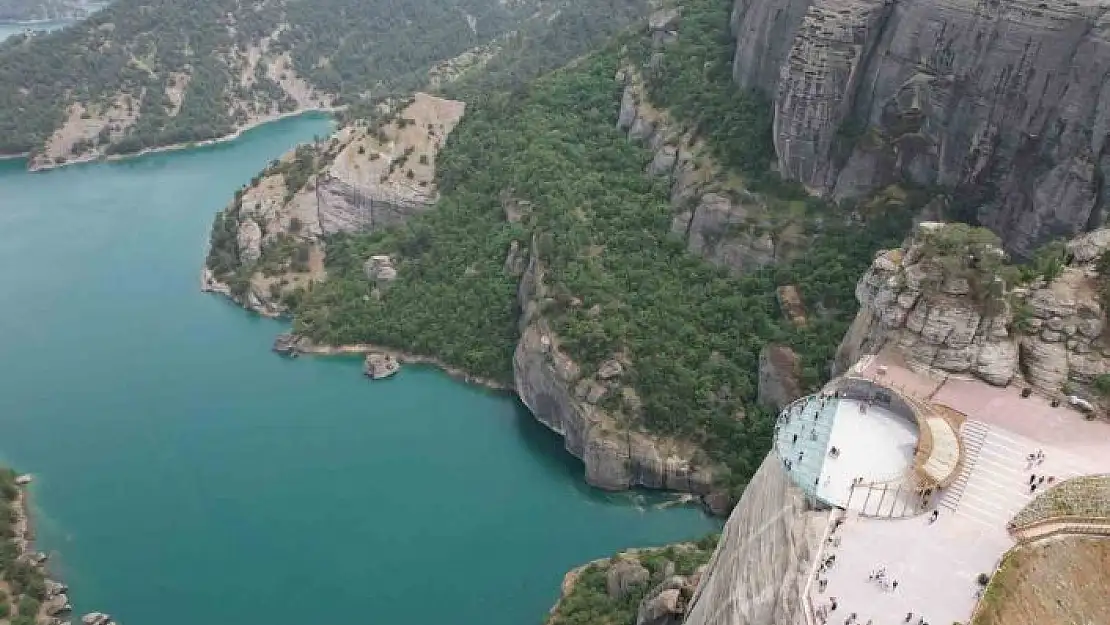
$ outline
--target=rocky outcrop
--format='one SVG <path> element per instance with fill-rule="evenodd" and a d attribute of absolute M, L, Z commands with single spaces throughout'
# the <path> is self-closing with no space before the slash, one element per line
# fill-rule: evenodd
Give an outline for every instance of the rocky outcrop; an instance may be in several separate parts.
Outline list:
<path fill-rule="evenodd" d="M 728 519 L 715 552 L 704 572 L 686 613 L 685 624 L 690 625 L 800 625 L 804 623 L 802 599 L 806 578 L 825 525 L 825 513 L 812 512 L 807 505 L 803 494 L 793 483 L 776 456 L 772 453 L 764 460 Z"/>
<path fill-rule="evenodd" d="M 240 261 L 245 264 L 253 263 L 259 260 L 261 256 L 262 232 L 257 223 L 253 219 L 247 218 L 240 221 L 237 237 L 237 243 L 239 251 Z"/>
<path fill-rule="evenodd" d="M 648 582 L 650 575 L 650 571 L 637 560 L 632 558 L 618 558 L 616 562 L 610 565 L 606 575 L 606 587 L 608 595 L 612 598 L 617 599 L 623 598 L 631 591 L 633 587 L 642 585 Z"/>
<path fill-rule="evenodd" d="M 380 380 L 392 376 L 398 372 L 400 368 L 399 362 L 392 354 L 383 352 L 371 352 L 366 355 L 363 368 L 364 374 L 368 377 L 374 380 Z"/>
<path fill-rule="evenodd" d="M 818 194 L 839 197 L 856 196 L 905 178 L 923 185 L 941 185 L 979 194 L 979 219 L 1000 235 L 1007 249 L 1024 256 L 1048 238 L 1074 235 L 1102 224 L 1109 193 L 1102 181 L 1110 170 L 1106 128 L 1110 126 L 1110 93 L 1105 76 L 1110 65 L 1110 28 L 1105 0 L 1078 0 L 1054 3 L 1014 0 L 985 3 L 969 0 L 735 0 L 732 24 L 737 43 L 732 74 L 741 87 L 759 89 L 774 97 L 774 137 L 780 171 Z"/>
<path fill-rule="evenodd" d="M 513 357 L 514 386 L 521 400 L 539 421 L 563 437 L 565 449 L 584 462 L 587 482 L 602 489 L 619 490 L 637 486 L 686 492 L 702 496 L 713 495 L 713 467 L 695 460 L 701 455 L 696 447 L 686 442 L 653 435 L 633 427 L 640 402 L 634 388 L 626 382 L 624 373 L 628 364 L 623 355 L 615 354 L 595 372 L 588 373 L 559 347 L 559 338 L 542 314 L 545 305 L 550 303 L 544 282 L 545 268 L 535 253 L 533 244 L 528 266 L 521 279 L 518 293 L 521 310 L 521 336 Z M 727 505 L 727 497 L 709 497 L 720 505 Z"/>
<path fill-rule="evenodd" d="M 888 346 L 903 355 L 909 363 L 955 373 L 969 373 L 998 386 L 1023 378 L 1030 384 L 1052 394 L 1090 385 L 1097 377 L 1110 372 L 1110 352 L 1103 335 L 1106 319 L 1099 300 L 1098 276 L 1091 262 L 1110 245 L 1110 235 L 1101 230 L 1071 243 L 1074 259 L 1048 284 L 1041 278 L 1019 287 L 1004 283 L 1002 276 L 1014 277 L 1014 273 L 1002 271 L 998 276 L 959 278 L 945 272 L 954 258 L 967 253 L 967 248 L 956 249 L 947 260 L 937 259 L 937 248 L 930 242 L 954 226 L 924 222 L 900 249 L 881 252 L 855 289 L 861 308 L 838 351 L 835 370 L 842 373 L 863 354 L 874 353 Z M 973 261 L 981 266 L 987 261 L 979 259 Z M 992 296 L 991 287 L 1000 289 Z"/>
<path fill-rule="evenodd" d="M 364 273 L 368 280 L 380 284 L 388 283 L 396 279 L 397 275 L 397 269 L 393 266 L 392 259 L 387 255 L 373 255 L 364 264 Z"/>
<path fill-rule="evenodd" d="M 241 191 L 223 213 L 223 219 L 236 225 L 235 255 L 240 269 L 250 270 L 249 285 L 233 290 L 231 276 L 209 273 L 203 278 L 204 290 L 226 294 L 242 305 L 267 316 L 279 316 L 287 312 L 283 299 L 289 293 L 325 278 L 323 236 L 344 232 L 364 232 L 397 226 L 432 206 L 438 198 L 434 177 L 436 156 L 465 111 L 464 103 L 418 93 L 411 100 L 380 109 L 383 121 L 373 126 L 361 121 L 343 128 L 326 141 L 300 147 L 286 154 Z M 372 270 L 369 259 L 366 272 L 380 287 L 397 276 L 391 262 Z M 270 251 L 270 267 L 254 268 Z"/>
<path fill-rule="evenodd" d="M 683 543 L 659 548 L 633 549 L 619 553 L 612 558 L 597 560 L 572 570 L 564 576 L 559 600 L 549 613 L 548 625 L 585 622 L 618 622 L 608 616 L 623 613 L 631 595 L 640 598 L 635 621 L 636 625 L 679 625 L 702 576 L 714 545 L 710 536 L 696 543 Z M 599 580 L 604 583 L 604 588 L 597 588 Z M 581 601 L 583 596 L 589 597 L 588 601 Z"/>
<path fill-rule="evenodd" d="M 114 625 L 115 622 L 110 615 L 98 612 L 92 612 L 84 615 L 81 620 L 83 625 Z"/>
<path fill-rule="evenodd" d="M 796 353 L 786 345 L 768 344 L 761 350 L 759 360 L 758 391 L 758 401 L 761 405 L 777 412 L 803 394 L 800 379 L 800 360 Z"/>

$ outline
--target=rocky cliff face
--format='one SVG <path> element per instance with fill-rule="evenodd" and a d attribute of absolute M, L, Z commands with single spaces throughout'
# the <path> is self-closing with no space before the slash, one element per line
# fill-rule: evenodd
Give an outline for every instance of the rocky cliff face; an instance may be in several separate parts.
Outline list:
<path fill-rule="evenodd" d="M 703 575 L 686 613 L 685 625 L 785 625 L 805 623 L 801 604 L 806 578 L 825 525 L 826 515 L 809 509 L 800 490 L 792 482 L 774 454 L 767 457 L 747 487 L 740 501 L 733 510 L 722 532 L 719 544 Z"/>
<path fill-rule="evenodd" d="M 1004 297 L 992 302 L 984 299 L 981 286 L 963 279 L 945 278 L 930 239 L 952 226 L 924 222 L 900 249 L 881 252 L 857 286 L 856 295 L 862 307 L 837 352 L 836 372 L 844 371 L 863 354 L 874 353 L 887 346 L 897 349 L 909 362 L 955 373 L 969 373 L 998 386 L 1020 379 L 1047 392 L 1078 392 L 1092 383 L 1096 377 L 1110 372 L 1110 349 L 1103 332 L 1107 320 L 1099 298 L 1100 279 L 1092 263 L 1110 246 L 1110 231 L 1100 230 L 1079 238 L 1068 245 L 1071 260 L 1050 283 L 1042 279 L 1008 289 Z"/>
<path fill-rule="evenodd" d="M 521 336 L 514 354 L 514 386 L 521 400 L 539 421 L 563 437 L 566 449 L 584 462 L 587 482 L 600 488 L 616 490 L 639 486 L 692 493 L 703 497 L 712 508 L 721 513 L 727 510 L 727 494 L 713 490 L 713 467 L 699 460 L 699 450 L 691 444 L 642 432 L 631 425 L 635 417 L 607 407 L 606 398 L 621 397 L 621 406 L 637 406 L 638 398 L 634 389 L 622 379 L 627 363 L 622 355 L 615 354 L 594 372 L 588 373 L 559 347 L 559 338 L 543 316 L 544 307 L 551 304 L 544 281 L 545 268 L 537 256 L 533 243 L 529 261 L 519 286 Z"/>
<path fill-rule="evenodd" d="M 671 203 L 674 213 L 672 232 L 685 241 L 690 252 L 711 262 L 740 273 L 751 271 L 782 259 L 793 251 L 788 234 L 772 224 L 767 205 L 761 197 L 750 192 L 716 165 L 703 141 L 692 131 L 673 121 L 668 113 L 653 106 L 649 99 L 641 68 L 629 62 L 618 74 L 617 79 L 624 87 L 616 127 L 653 152 L 653 157 L 646 169 L 646 175 L 666 179 L 671 189 Z M 681 35 L 681 14 L 676 8 L 654 12 L 649 21 L 646 36 L 651 39 L 654 52 L 646 69 L 657 63 L 664 48 Z"/>
<path fill-rule="evenodd" d="M 1047 238 L 1074 235 L 1102 224 L 1109 193 L 1103 181 L 1110 169 L 1106 140 L 1110 119 L 1110 19 L 1106 0 L 1073 0 L 1051 3 L 1017 0 L 736 0 L 732 26 L 737 39 L 733 74 L 740 86 L 761 89 L 775 98 L 774 135 L 780 170 L 819 194 L 840 197 L 855 196 L 905 177 L 924 185 L 941 185 L 977 192 L 979 219 L 1000 235 L 1007 249 L 1025 256 Z"/>
<path fill-rule="evenodd" d="M 207 271 L 201 284 L 204 290 L 228 294 L 247 307 L 268 315 L 284 314 L 283 294 L 324 277 L 322 236 L 345 232 L 363 232 L 395 226 L 431 207 L 438 197 L 434 182 L 435 157 L 464 113 L 465 104 L 420 93 L 394 111 L 381 111 L 386 121 L 375 126 L 360 123 L 342 128 L 328 140 L 311 147 L 303 146 L 289 153 L 246 188 L 224 212 L 224 218 L 233 220 L 237 226 L 235 253 L 240 270 L 250 274 L 250 289 L 237 296 L 228 284 L 230 278 Z M 260 260 L 289 252 L 302 254 L 296 266 L 286 257 L 275 259 L 278 266 L 253 270 Z"/>

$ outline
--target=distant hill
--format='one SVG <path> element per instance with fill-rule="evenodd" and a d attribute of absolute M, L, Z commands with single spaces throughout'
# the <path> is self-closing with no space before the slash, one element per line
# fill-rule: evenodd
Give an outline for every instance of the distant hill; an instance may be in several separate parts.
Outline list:
<path fill-rule="evenodd" d="M 0 153 L 32 152 L 32 167 L 45 167 L 104 154 L 134 153 L 150 147 L 192 142 L 226 135 L 252 123 L 294 111 L 364 103 L 429 85 L 429 69 L 439 68 L 438 82 L 466 76 L 468 66 L 489 64 L 503 48 L 519 51 L 522 38 L 541 44 L 545 33 L 558 30 L 564 44 L 549 55 L 563 63 L 578 37 L 590 42 L 648 11 L 644 0 L 563 1 L 519 0 L 260 0 L 250 3 L 239 0 L 118 0 L 76 26 L 57 33 L 0 43 Z M 527 68 L 508 61 L 494 62 L 509 83 L 520 70 L 530 74 L 544 68 L 543 54 L 531 53 Z M 452 59 L 461 59 L 450 68 L 442 65 Z"/>

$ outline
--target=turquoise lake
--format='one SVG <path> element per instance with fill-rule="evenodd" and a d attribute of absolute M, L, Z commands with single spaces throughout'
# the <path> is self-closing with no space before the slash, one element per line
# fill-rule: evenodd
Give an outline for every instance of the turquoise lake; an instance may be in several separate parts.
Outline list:
<path fill-rule="evenodd" d="M 581 465 L 563 451 L 560 439 L 534 422 L 514 399 L 463 385 L 432 369 L 407 368 L 390 381 L 371 383 L 361 376 L 358 359 L 278 358 L 268 350 L 282 323 L 258 318 L 197 289 L 211 219 L 239 186 L 285 150 L 331 128 L 327 118 L 303 116 L 256 129 L 234 143 L 116 163 L 90 164 L 30 175 L 19 161 L 0 162 L 0 459 L 37 477 L 32 492 L 39 548 L 52 554 L 52 570 L 69 584 L 77 611 L 109 611 L 124 625 L 323 625 L 352 622 L 388 625 L 533 625 L 541 622 L 567 569 L 622 548 L 700 537 L 720 525 L 692 507 L 665 507 L 654 496 L 600 493 L 583 484 Z"/>

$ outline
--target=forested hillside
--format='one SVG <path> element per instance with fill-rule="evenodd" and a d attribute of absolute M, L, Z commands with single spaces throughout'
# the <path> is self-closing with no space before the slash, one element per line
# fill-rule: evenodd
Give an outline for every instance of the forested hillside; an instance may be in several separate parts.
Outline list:
<path fill-rule="evenodd" d="M 365 103 L 426 85 L 431 66 L 477 47 L 490 45 L 493 52 L 524 37 L 535 39 L 568 18 L 609 32 L 646 10 L 646 2 L 627 0 L 542 2 L 531 0 L 508 3 L 491 0 L 264 0 L 249 3 L 238 0 L 119 0 L 77 26 L 44 36 L 16 40 L 0 45 L 0 153 L 34 152 L 33 166 L 48 166 L 91 155 L 135 152 L 148 147 L 196 141 L 225 135 L 246 124 L 294 110 Z M 564 29 L 572 46 L 592 42 L 590 29 L 578 34 Z"/>
<path fill-rule="evenodd" d="M 615 129 L 621 86 L 614 78 L 627 55 L 636 55 L 642 35 L 633 32 L 602 51 L 511 93 L 493 93 L 473 104 L 440 155 L 437 177 L 443 196 L 436 209 L 409 222 L 405 228 L 366 235 L 340 235 L 328 242 L 329 279 L 295 300 L 297 332 L 329 344 L 372 342 L 431 355 L 475 373 L 503 380 L 511 379 L 511 357 L 518 335 L 517 281 L 505 256 L 513 241 L 522 242 L 542 265 L 549 295 L 540 312 L 557 334 L 561 345 L 584 371 L 593 372 L 616 353 L 627 361 L 637 406 L 618 395 L 601 402 L 613 413 L 636 416 L 625 426 L 697 442 L 713 461 L 729 467 L 732 486 L 743 485 L 766 451 L 772 419 L 754 405 L 759 350 L 770 340 L 793 344 L 804 357 L 806 382 L 818 383 L 854 310 L 853 283 L 877 249 L 901 238 L 912 206 L 922 203 L 925 195 L 896 189 L 857 206 L 834 206 L 815 200 L 804 200 L 811 246 L 801 259 L 740 277 L 692 256 L 670 233 L 672 214 L 665 185 L 643 174 L 651 155 Z M 781 183 L 767 169 L 766 135 L 769 119 L 758 96 L 740 93 L 727 79 L 727 1 L 702 0 L 684 4 L 683 20 L 699 27 L 684 45 L 669 49 L 664 64 L 678 88 L 661 93 L 659 99 L 712 134 L 719 156 L 766 191 L 797 201 L 797 190 Z M 812 323 L 799 329 L 784 321 L 775 300 L 776 287 L 797 284 L 814 313 Z M 363 277 L 362 263 L 375 253 L 402 259 L 398 278 L 384 295 Z M 726 102 L 747 103 L 728 111 Z"/>

